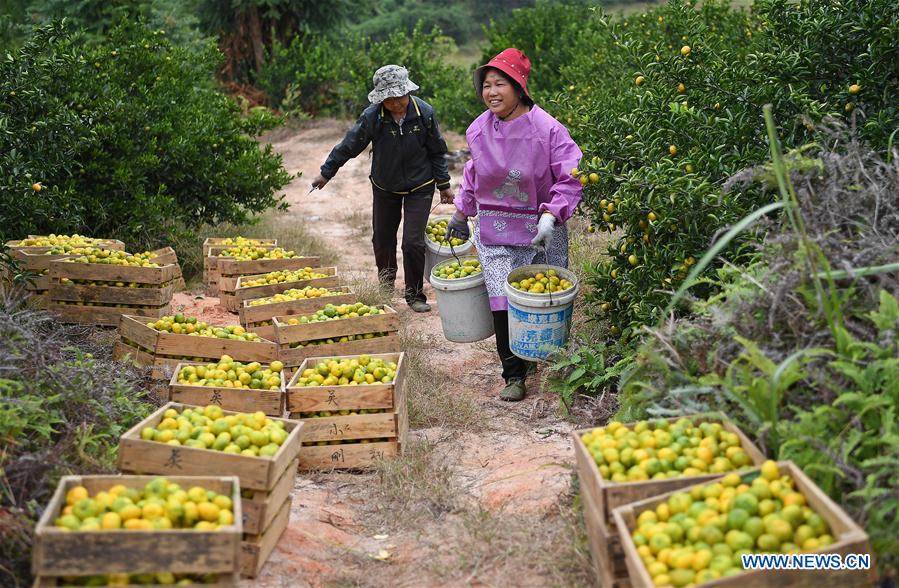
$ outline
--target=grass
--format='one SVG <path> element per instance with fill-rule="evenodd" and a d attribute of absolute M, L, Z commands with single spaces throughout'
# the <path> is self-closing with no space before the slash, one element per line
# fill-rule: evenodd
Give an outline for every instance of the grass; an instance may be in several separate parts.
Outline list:
<path fill-rule="evenodd" d="M 293 250 L 300 254 L 320 257 L 323 266 L 334 265 L 338 259 L 336 253 L 323 242 L 309 231 L 294 217 L 275 212 L 271 212 L 261 216 L 256 222 L 240 225 L 222 224 L 214 226 L 205 226 L 186 238 L 174 238 L 172 244 L 178 255 L 180 265 L 189 289 L 200 285 L 203 264 L 202 253 L 202 242 L 209 237 L 238 236 L 264 238 L 277 238 L 279 246 L 289 250 Z"/>
<path fill-rule="evenodd" d="M 357 296 L 357 300 L 362 303 L 369 306 L 377 306 L 390 304 L 393 297 L 393 291 L 383 286 L 367 272 L 361 271 L 351 271 L 349 272 L 341 272 L 342 283 L 347 286 Z"/>
<path fill-rule="evenodd" d="M 352 231 L 354 237 L 359 238 L 367 237 L 371 234 L 372 228 L 372 217 L 370 212 L 366 210 L 355 210 L 347 219 L 347 224 Z"/>
<path fill-rule="evenodd" d="M 472 396 L 463 391 L 466 387 L 459 384 L 450 374 L 443 372 L 436 367 L 430 357 L 434 348 L 422 334 L 411 330 L 407 325 L 400 329 L 401 346 L 405 353 L 407 399 L 410 427 L 418 429 L 436 427 L 461 430 L 475 430 L 481 428 L 484 423 L 484 418 L 480 408 Z"/>

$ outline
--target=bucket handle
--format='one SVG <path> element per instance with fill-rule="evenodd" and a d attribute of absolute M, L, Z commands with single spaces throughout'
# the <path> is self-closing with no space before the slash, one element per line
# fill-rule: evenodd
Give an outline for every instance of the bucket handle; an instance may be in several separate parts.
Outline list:
<path fill-rule="evenodd" d="M 544 261 L 548 266 L 548 258 L 545 246 L 534 245 L 535 248 L 538 252 L 542 251 L 544 256 Z M 547 292 L 549 295 L 550 306 L 553 306 L 552 293 L 551 289 L 547 288 Z"/>
<path fill-rule="evenodd" d="M 459 264 L 462 267 L 462 263 L 460 259 L 454 250 L 454 247 L 451 241 L 449 242 L 448 242 L 450 249 L 450 251 L 452 255 Z"/>

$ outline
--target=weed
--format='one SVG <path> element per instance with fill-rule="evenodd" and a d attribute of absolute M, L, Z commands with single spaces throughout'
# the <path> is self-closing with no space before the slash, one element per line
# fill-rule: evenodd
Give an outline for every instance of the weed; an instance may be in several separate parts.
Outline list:
<path fill-rule="evenodd" d="M 462 388 L 452 375 L 441 371 L 433 363 L 430 357 L 433 347 L 423 335 L 404 326 L 400 332 L 401 345 L 405 353 L 406 376 L 405 380 L 410 426 L 416 428 L 444 427 L 453 429 L 470 430 L 479 428 L 484 423 L 481 409 L 470 394 L 458 390 Z"/>

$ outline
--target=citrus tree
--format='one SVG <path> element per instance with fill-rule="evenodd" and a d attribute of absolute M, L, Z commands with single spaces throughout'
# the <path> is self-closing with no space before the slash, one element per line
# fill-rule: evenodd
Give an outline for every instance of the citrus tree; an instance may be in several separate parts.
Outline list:
<path fill-rule="evenodd" d="M 618 21 L 598 13 L 582 35 L 582 49 L 561 72 L 568 85 L 555 102 L 556 115 L 567 124 L 586 155 L 578 172 L 586 188 L 582 209 L 596 229 L 610 231 L 614 237 L 606 262 L 592 269 L 593 307 L 611 320 L 611 335 L 626 337 L 642 325 L 656 319 L 692 266 L 719 233 L 770 199 L 759 190 L 722 191 L 728 178 L 743 168 L 764 161 L 769 153 L 761 106 L 771 103 L 781 127 L 777 130 L 788 148 L 817 139 L 822 121 L 860 115 L 861 137 L 884 150 L 899 121 L 897 106 L 897 59 L 899 7 L 887 1 L 851 2 L 853 9 L 810 0 L 792 4 L 779 0 L 759 0 L 750 12 L 733 11 L 727 4 L 678 2 Z M 744 242 L 737 242 L 727 253 L 733 261 L 750 250 Z M 710 293 L 701 282 L 692 292 L 701 296 Z M 826 23 L 827 36 L 812 32 Z"/>

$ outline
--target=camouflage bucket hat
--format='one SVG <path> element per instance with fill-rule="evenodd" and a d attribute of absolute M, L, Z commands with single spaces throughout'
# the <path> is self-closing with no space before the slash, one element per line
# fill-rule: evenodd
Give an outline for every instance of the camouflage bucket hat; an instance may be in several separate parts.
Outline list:
<path fill-rule="evenodd" d="M 408 70 L 404 67 L 392 64 L 381 67 L 373 75 L 374 90 L 368 94 L 368 98 L 372 104 L 382 103 L 385 99 L 392 97 L 401 97 L 413 91 L 417 90 L 419 86 L 410 81 L 408 75 Z"/>

